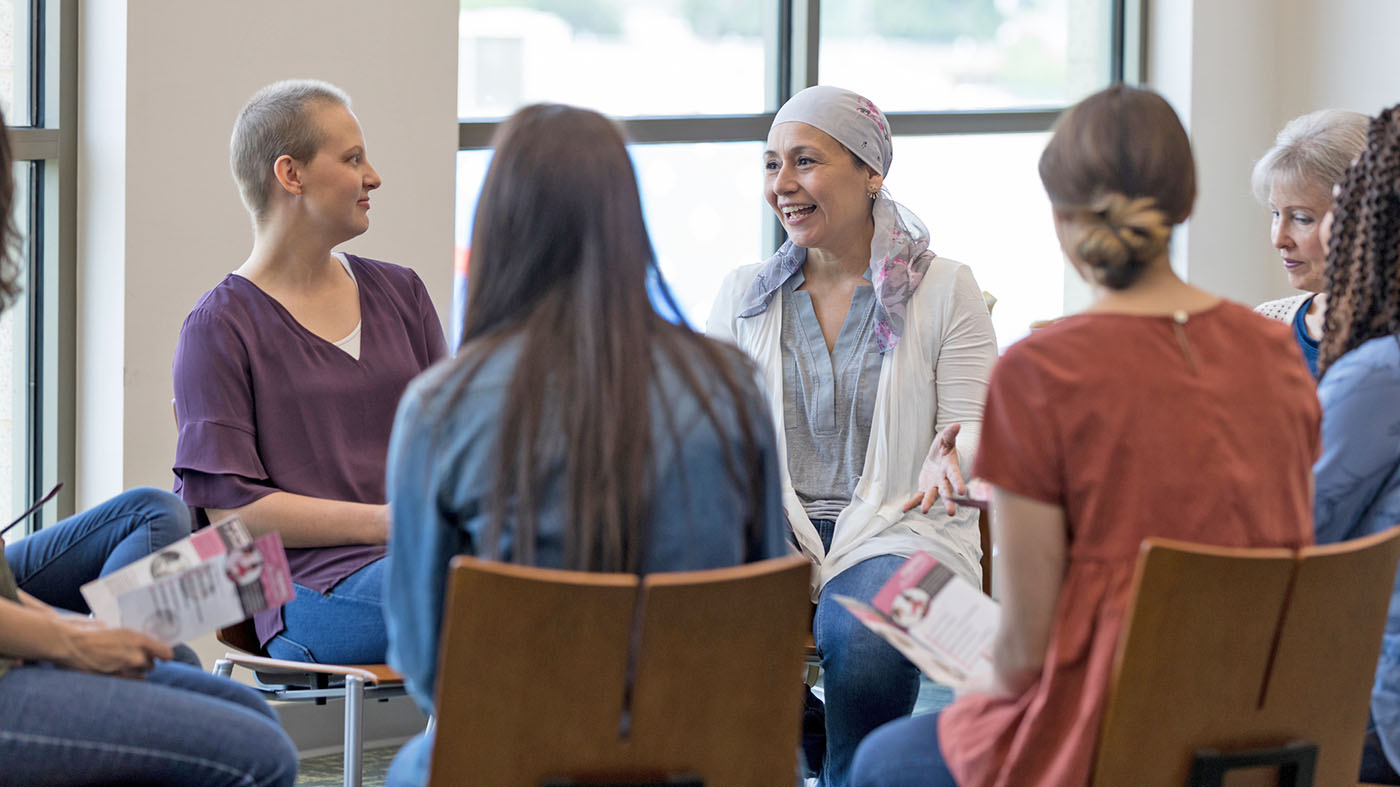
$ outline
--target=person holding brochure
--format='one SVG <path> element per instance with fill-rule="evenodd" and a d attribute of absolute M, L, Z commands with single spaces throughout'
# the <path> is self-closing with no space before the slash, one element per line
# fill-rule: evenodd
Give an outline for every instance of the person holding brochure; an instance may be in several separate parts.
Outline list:
<path fill-rule="evenodd" d="M 1400 522 L 1400 449 L 1394 437 L 1400 418 L 1400 283 L 1400 106 L 1392 106 L 1370 121 L 1365 148 L 1339 185 L 1334 207 L 1322 220 L 1329 274 L 1326 285 L 1329 309 L 1318 362 L 1323 375 L 1317 392 L 1323 409 L 1322 454 L 1314 468 L 1316 485 L 1315 530 L 1319 544 L 1364 537 Z M 1396 581 L 1371 696 L 1371 718 L 1363 750 L 1360 782 L 1400 785 L 1400 583 Z"/>
<path fill-rule="evenodd" d="M 674 302 L 659 274 L 642 213 L 636 178 L 620 129 L 597 112 L 559 105 L 533 105 L 518 111 L 498 130 L 473 229 L 471 279 L 459 353 L 415 380 L 401 402 L 390 447 L 389 494 L 393 525 L 386 590 L 391 665 L 403 674 L 410 693 L 426 713 L 433 713 L 445 589 L 451 558 L 459 553 L 541 567 L 640 573 L 718 569 L 787 553 L 774 435 L 752 366 L 739 352 L 662 318 L 649 302 L 648 284 L 674 313 Z M 433 740 L 428 732 L 407 744 L 390 767 L 389 785 L 424 784 Z"/>
<path fill-rule="evenodd" d="M 815 563 L 813 634 L 825 677 L 825 754 L 808 753 L 824 787 L 842 787 L 858 741 L 879 725 L 912 712 L 918 692 L 918 669 L 833 600 L 837 593 L 868 601 L 909 555 L 923 549 L 976 586 L 980 586 L 980 541 L 977 509 L 956 506 L 950 496 L 966 493 L 963 482 L 977 449 L 985 387 L 998 351 L 982 293 L 967 265 L 934 254 L 923 222 L 882 189 L 894 154 L 888 118 L 866 97 L 833 86 L 816 86 L 796 94 L 776 114 L 763 156 L 764 196 L 788 233 L 788 239 L 768 261 L 735 269 L 723 283 L 707 325 L 708 335 L 735 343 L 760 365 L 786 466 L 781 470 L 785 509 L 797 547 Z"/>
<path fill-rule="evenodd" d="M 368 160 L 362 131 L 344 92 L 322 81 L 297 80 L 274 83 L 257 92 L 237 117 L 231 140 L 231 165 L 253 223 L 254 244 L 246 261 L 199 300 L 182 327 L 173 366 L 178 436 L 174 466 L 177 492 L 205 518 L 237 514 L 255 536 L 276 529 L 286 547 L 298 598 L 254 617 L 259 640 L 274 658 L 327 663 L 377 663 L 385 660 L 386 642 L 382 608 L 383 560 L 389 529 L 385 490 L 385 458 L 395 407 L 409 381 L 446 353 L 441 326 L 423 283 L 411 269 L 331 250 L 369 229 L 370 194 L 382 181 Z"/>
<path fill-rule="evenodd" d="M 1060 117 L 1039 164 L 1061 248 L 1095 294 L 1088 309 L 1035 332 L 1005 351 L 990 382 L 975 475 L 991 484 L 1003 612 L 992 650 L 992 678 L 965 689 L 961 697 L 940 713 L 891 723 L 869 735 L 854 758 L 853 785 L 1087 785 L 1108 684 L 1141 541 L 1150 535 L 1231 547 L 1303 547 L 1312 541 L 1311 463 L 1318 453 L 1320 414 L 1312 383 L 1287 326 L 1185 283 L 1174 273 L 1167 254 L 1173 227 L 1190 215 L 1196 191 L 1193 159 L 1186 133 L 1167 101 L 1149 90 L 1117 85 L 1084 99 Z"/>
<path fill-rule="evenodd" d="M 78 583 L 63 555 L 75 550 L 103 574 L 151 550 L 149 544 L 189 528 L 182 506 L 169 504 L 168 495 L 136 491 L 45 531 L 62 536 L 11 545 L 0 551 L 0 780 L 7 784 L 79 785 L 98 784 L 289 786 L 295 782 L 298 754 L 269 706 L 251 689 L 183 664 L 170 662 L 171 648 L 138 632 L 61 612 L 18 587 L 7 556 L 35 549 L 41 593 L 53 581 L 70 606 L 79 607 Z M 0 311 L 9 306 L 18 291 L 13 217 L 13 160 L 8 136 L 0 131 Z"/>

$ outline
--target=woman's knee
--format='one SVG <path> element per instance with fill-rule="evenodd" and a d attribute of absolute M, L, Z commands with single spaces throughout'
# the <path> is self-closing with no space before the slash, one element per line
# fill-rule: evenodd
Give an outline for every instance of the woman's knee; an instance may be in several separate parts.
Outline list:
<path fill-rule="evenodd" d="M 126 492 L 122 495 L 150 530 L 151 548 L 155 551 L 190 535 L 191 529 L 189 509 L 182 499 L 170 492 L 150 487 L 138 487 Z"/>

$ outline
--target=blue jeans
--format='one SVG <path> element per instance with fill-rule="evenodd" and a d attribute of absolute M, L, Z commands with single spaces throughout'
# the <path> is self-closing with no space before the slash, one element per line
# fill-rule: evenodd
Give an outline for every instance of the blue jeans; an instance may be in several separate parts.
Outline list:
<path fill-rule="evenodd" d="M 943 758 L 938 740 L 937 729 L 939 714 L 927 714 L 885 724 L 867 737 L 860 745 L 853 762 L 849 782 L 852 787 L 956 787 L 956 783 Z"/>
<path fill-rule="evenodd" d="M 1363 747 L 1359 778 L 1360 782 L 1373 784 L 1400 785 L 1400 775 L 1390 763 L 1385 754 L 1378 735 L 1375 722 L 1372 717 L 1368 722 Z"/>
<path fill-rule="evenodd" d="M 863 738 L 882 724 L 911 714 L 920 688 L 917 668 L 830 597 L 837 593 L 868 602 L 906 559 L 891 555 L 867 559 L 833 577 L 820 592 L 813 624 L 814 639 L 823 671 L 826 735 L 826 749 L 819 781 L 823 787 L 844 787 L 855 751 Z M 813 520 L 828 550 L 835 522 L 827 520 Z"/>
<path fill-rule="evenodd" d="M 294 784 L 298 764 L 296 750 L 266 703 L 251 689 L 182 664 L 160 663 L 142 681 L 71 671 L 44 664 L 21 666 L 0 678 L 0 783 L 58 785 L 79 784 L 222 785 L 245 787 Z"/>
<path fill-rule="evenodd" d="M 294 583 L 296 598 L 283 608 L 284 630 L 267 643 L 267 652 L 274 658 L 330 664 L 355 664 L 382 663 L 386 660 L 387 636 L 382 601 L 386 561 L 382 558 L 363 567 L 344 579 L 324 594 Z"/>
<path fill-rule="evenodd" d="M 5 557 L 13 572 L 19 588 L 52 606 L 80 613 L 90 612 L 79 591 L 82 585 L 190 535 L 189 509 L 180 498 L 166 491 L 145 487 L 127 491 L 87 511 L 72 516 L 6 547 Z"/>

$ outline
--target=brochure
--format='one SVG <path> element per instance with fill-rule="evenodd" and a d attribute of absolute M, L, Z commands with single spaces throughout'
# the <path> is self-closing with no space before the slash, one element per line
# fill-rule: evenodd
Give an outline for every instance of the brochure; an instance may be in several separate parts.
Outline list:
<path fill-rule="evenodd" d="M 130 628 L 172 645 L 245 620 L 257 612 L 282 605 L 294 599 L 292 580 L 279 534 L 272 532 L 253 540 L 241 520 L 232 517 L 197 531 L 193 535 L 79 588 L 96 618 L 112 625 Z"/>
<path fill-rule="evenodd" d="M 926 552 L 920 552 L 909 558 L 878 592 L 870 605 L 839 593 L 833 597 L 864 624 L 887 641 L 936 682 L 955 687 L 965 686 L 972 678 L 991 675 L 991 651 L 1000 618 L 1000 607 L 995 601 Z"/>

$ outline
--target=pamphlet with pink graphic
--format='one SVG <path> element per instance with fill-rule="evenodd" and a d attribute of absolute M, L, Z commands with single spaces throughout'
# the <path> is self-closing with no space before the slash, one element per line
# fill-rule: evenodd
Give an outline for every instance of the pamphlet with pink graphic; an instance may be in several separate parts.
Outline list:
<path fill-rule="evenodd" d="M 283 605 L 294 598 L 292 582 L 280 536 L 274 531 L 253 540 L 242 521 L 232 516 L 80 588 L 95 618 L 111 625 L 134 629 L 170 644 L 183 642 L 244 620 L 262 610 Z"/>
<path fill-rule="evenodd" d="M 956 687 L 967 684 L 972 677 L 991 674 L 991 650 L 1000 618 L 998 603 L 924 551 L 909 558 L 878 592 L 870 604 L 839 594 L 834 597 L 864 624 L 887 641 L 936 682 Z"/>

